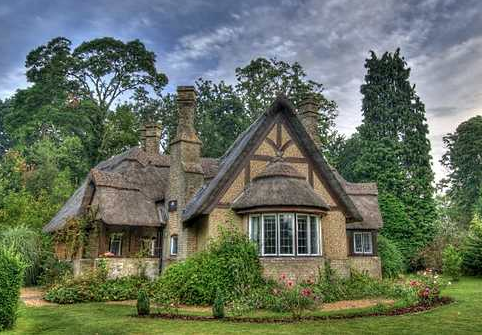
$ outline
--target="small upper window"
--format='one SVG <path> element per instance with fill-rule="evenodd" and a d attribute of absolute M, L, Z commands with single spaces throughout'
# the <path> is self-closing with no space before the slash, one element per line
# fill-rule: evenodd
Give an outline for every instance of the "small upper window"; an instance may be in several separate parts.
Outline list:
<path fill-rule="evenodd" d="M 170 254 L 173 255 L 177 255 L 178 251 L 178 237 L 177 235 L 173 235 L 171 236 L 170 247 Z"/>
<path fill-rule="evenodd" d="M 118 233 L 114 233 L 110 235 L 109 252 L 116 256 L 121 256 L 122 246 L 122 234 Z"/>
<path fill-rule="evenodd" d="M 373 254 L 372 236 L 372 232 L 354 232 L 353 234 L 354 252 L 356 254 Z"/>

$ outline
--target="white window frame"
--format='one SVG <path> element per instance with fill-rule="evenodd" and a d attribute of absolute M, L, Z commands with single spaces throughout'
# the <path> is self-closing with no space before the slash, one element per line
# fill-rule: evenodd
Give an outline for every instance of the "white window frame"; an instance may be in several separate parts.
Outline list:
<path fill-rule="evenodd" d="M 296 252 L 297 245 L 295 242 L 296 231 L 296 227 L 294 227 L 296 220 L 296 215 L 293 213 L 284 212 L 282 213 L 278 213 L 276 214 L 277 220 L 277 247 L 278 255 L 281 256 L 295 256 Z M 292 233 L 292 253 L 281 253 L 281 232 L 280 215 L 291 215 L 292 217 L 291 225 Z"/>
<path fill-rule="evenodd" d="M 178 241 L 178 235 L 174 235 L 176 234 L 172 235 L 171 234 L 170 241 L 170 254 L 171 256 L 175 256 L 177 255 L 179 250 L 178 251 L 179 246 Z M 176 241 L 176 249 L 174 252 L 174 241 Z"/>
<path fill-rule="evenodd" d="M 122 244 L 123 234 L 121 233 L 112 233 L 111 235 L 110 233 L 109 246 L 109 252 L 113 253 L 114 255 L 118 257 L 122 256 Z M 112 247 L 113 239 L 116 239 L 114 238 L 119 238 L 119 254 L 114 254 L 112 251 Z"/>
<path fill-rule="evenodd" d="M 373 253 L 373 245 L 372 232 L 354 232 L 353 235 L 353 250 L 354 254 L 361 255 L 372 255 Z M 362 251 L 360 252 L 356 250 L 356 236 L 359 235 L 361 239 L 361 245 Z M 365 251 L 365 249 L 364 236 L 368 236 L 369 246 L 369 251 Z"/>
<path fill-rule="evenodd" d="M 259 218 L 260 230 L 259 253 L 261 256 L 274 257 L 292 257 L 297 256 L 301 257 L 320 256 L 322 255 L 322 234 L 320 220 L 319 216 L 310 214 L 289 212 L 281 212 L 273 213 L 251 214 L 248 219 L 248 232 L 250 240 L 254 242 L 253 238 L 252 223 L 252 218 Z M 293 252 L 289 254 L 283 253 L 285 254 L 280 253 L 281 244 L 280 243 L 280 236 L 281 232 L 280 227 L 280 222 L 279 215 L 292 215 L 292 225 L 291 227 L 293 231 L 292 238 Z M 275 218 L 276 235 L 275 238 L 275 253 L 265 253 L 265 225 L 264 221 L 266 216 Z M 306 217 L 307 231 L 307 244 L 308 253 L 298 253 L 298 217 L 301 216 Z M 311 250 L 312 245 L 311 240 L 311 219 L 315 218 L 317 229 L 317 234 L 316 234 L 318 250 L 314 251 Z"/>
<path fill-rule="evenodd" d="M 277 256 L 279 252 L 278 234 L 279 228 L 278 221 L 278 217 L 277 213 L 264 213 L 266 214 L 262 214 L 261 229 L 261 241 L 262 239 L 261 248 L 261 255 L 264 256 Z M 265 253 L 265 246 L 264 229 L 265 223 L 264 225 L 265 216 L 274 216 L 275 218 L 275 227 L 276 231 L 275 236 L 275 253 Z"/>

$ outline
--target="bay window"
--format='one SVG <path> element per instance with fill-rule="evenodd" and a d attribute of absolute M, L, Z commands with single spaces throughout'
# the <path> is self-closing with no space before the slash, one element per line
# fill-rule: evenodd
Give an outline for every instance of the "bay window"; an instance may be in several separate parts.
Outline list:
<path fill-rule="evenodd" d="M 257 244 L 259 253 L 263 256 L 307 256 L 320 255 L 320 237 L 319 220 L 317 216 L 304 214 L 286 213 L 270 213 L 266 214 L 251 215 L 249 221 L 249 235 L 251 240 Z"/>

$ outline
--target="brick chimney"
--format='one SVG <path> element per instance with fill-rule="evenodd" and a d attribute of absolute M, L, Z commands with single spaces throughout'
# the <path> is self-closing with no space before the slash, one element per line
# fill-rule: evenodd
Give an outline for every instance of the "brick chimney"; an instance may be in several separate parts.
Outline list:
<path fill-rule="evenodd" d="M 305 128 L 307 132 L 315 143 L 315 144 L 319 149 L 321 146 L 318 124 L 320 116 L 319 113 L 319 109 L 320 107 L 315 94 L 312 93 L 307 95 L 299 105 L 298 112 L 298 117 Z"/>
<path fill-rule="evenodd" d="M 155 123 L 153 124 L 146 124 L 141 130 L 141 141 L 142 147 L 146 153 L 150 155 L 154 155 L 159 154 L 159 147 L 162 131 L 161 125 Z"/>
<path fill-rule="evenodd" d="M 196 94 L 193 86 L 178 86 L 177 91 L 178 117 L 178 125 L 176 135 L 170 146 L 171 157 L 170 174 L 170 179 L 169 202 L 176 204 L 175 210 L 171 208 L 168 229 L 170 235 L 178 235 L 178 251 L 176 259 L 183 259 L 196 250 L 196 236 L 194 228 L 184 226 L 182 220 L 182 213 L 190 199 L 204 183 L 203 171 L 201 165 L 201 149 L 202 143 L 196 133 L 194 126 L 194 119 L 196 107 Z"/>

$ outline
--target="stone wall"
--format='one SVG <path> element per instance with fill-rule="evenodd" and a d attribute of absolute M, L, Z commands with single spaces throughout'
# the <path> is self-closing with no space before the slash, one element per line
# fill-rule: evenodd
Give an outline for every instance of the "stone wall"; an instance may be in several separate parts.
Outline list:
<path fill-rule="evenodd" d="M 371 257 L 361 256 L 355 256 L 353 257 L 349 257 L 348 263 L 350 267 L 358 272 L 362 273 L 366 273 L 371 276 L 377 278 L 381 278 L 382 276 L 381 265 L 381 261 L 379 257 L 375 256 Z"/>
<path fill-rule="evenodd" d="M 108 278 L 116 278 L 134 275 L 140 275 L 141 267 L 144 267 L 146 276 L 151 279 L 155 279 L 159 274 L 159 258 L 98 258 L 94 259 L 75 259 L 72 263 L 74 276 L 78 276 L 98 266 L 100 260 L 106 260 L 108 271 Z"/>
<path fill-rule="evenodd" d="M 288 278 L 297 281 L 310 279 L 315 281 L 320 271 L 322 271 L 324 267 L 324 257 L 261 257 L 260 261 L 263 268 L 263 274 L 268 278 L 279 280 L 282 274 Z"/>

